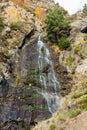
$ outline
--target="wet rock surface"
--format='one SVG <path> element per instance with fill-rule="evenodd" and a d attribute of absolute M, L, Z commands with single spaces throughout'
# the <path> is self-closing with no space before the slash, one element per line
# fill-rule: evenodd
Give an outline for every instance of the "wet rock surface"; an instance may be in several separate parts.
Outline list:
<path fill-rule="evenodd" d="M 43 67 L 41 71 L 38 68 L 38 52 L 36 43 L 37 43 L 36 37 L 35 36 L 33 42 L 27 42 L 26 44 L 21 50 L 19 49 L 14 52 L 16 52 L 11 59 L 7 62 L 9 75 L 8 78 L 1 74 L 0 79 L 1 86 L 1 90 L 4 83 L 5 83 L 5 89 L 3 86 L 3 90 L 4 91 L 0 92 L 1 96 L 0 101 L 1 101 L 0 108 L 0 122 L 1 126 L 0 126 L 2 130 L 7 129 L 15 130 L 16 129 L 20 130 L 24 128 L 29 129 L 30 127 L 30 125 L 34 125 L 40 120 L 46 119 L 51 116 L 47 106 L 47 103 L 44 97 L 39 93 L 44 86 L 42 86 L 39 80 L 39 73 L 43 73 L 41 74 L 46 75 L 50 72 L 49 71 L 50 66 L 43 63 Z M 68 79 L 68 83 L 71 79 L 67 76 L 66 78 L 67 73 L 66 69 L 61 68 L 58 63 L 56 63 L 57 60 L 55 59 L 55 69 L 58 74 L 63 74 L 59 76 L 65 75 L 64 81 L 62 80 L 64 84 L 67 85 L 67 81 Z M 62 87 L 62 89 L 61 93 L 64 92 L 69 92 L 68 88 L 64 87 Z M 52 87 L 50 86 L 51 87 L 45 90 L 48 91 L 49 91 L 49 93 L 54 91 L 53 86 Z M 59 59 L 59 55 L 58 55 L 55 57 Z M 56 91 L 60 92 L 60 88 Z M 45 53 L 46 52 L 42 49 L 43 52 Z M 11 63 L 13 64 L 9 65 L 11 61 Z M 11 73 L 9 70 L 12 70 Z M 5 94 L 3 93 L 6 92 Z"/>
<path fill-rule="evenodd" d="M 8 123 L 4 124 L 3 128 L 0 129 L 2 130 L 24 130 L 14 122 L 12 123 Z"/>
<path fill-rule="evenodd" d="M 29 127 L 31 118 L 31 111 L 30 113 L 29 109 L 23 107 L 23 103 L 17 102 L 13 101 L 15 102 L 8 102 L 10 103 L 4 102 L 4 104 L 0 104 L 0 122 L 5 123 L 10 121 L 19 122 L 24 122 L 26 125 L 26 127 Z"/>
<path fill-rule="evenodd" d="M 6 79 L 5 80 L 5 75 L 2 73 L 0 73 L 0 97 L 4 97 L 5 98 L 8 94 L 9 89 L 9 85 Z"/>
<path fill-rule="evenodd" d="M 41 84 L 38 81 L 38 65 L 37 60 L 38 54 L 35 43 L 30 44 L 28 42 L 27 45 L 22 48 L 22 50 L 18 50 L 16 54 L 12 57 L 10 61 L 13 63 L 12 66 L 8 64 L 8 62 L 7 61 L 8 68 L 7 66 L 8 70 L 9 75 L 7 79 L 3 73 L 0 73 L 0 114 L 0 126 L 2 130 L 21 130 L 24 128 L 28 129 L 30 128 L 30 124 L 34 125 L 39 119 L 40 117 L 40 120 L 48 118 L 51 115 L 48 110 L 46 101 L 45 100 L 38 92 L 41 88 Z M 14 68 L 12 72 L 9 71 L 10 70 L 13 68 L 11 67 L 14 66 Z"/>

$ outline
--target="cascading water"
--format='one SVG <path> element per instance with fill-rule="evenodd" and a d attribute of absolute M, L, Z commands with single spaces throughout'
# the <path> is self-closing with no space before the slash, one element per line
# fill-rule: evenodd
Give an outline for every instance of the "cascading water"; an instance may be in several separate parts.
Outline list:
<path fill-rule="evenodd" d="M 45 99 L 47 103 L 49 111 L 52 113 L 54 113 L 57 109 L 60 103 L 61 96 L 59 90 L 60 92 L 60 88 L 61 88 L 59 83 L 56 77 L 55 72 L 53 66 L 53 64 L 50 57 L 50 53 L 48 49 L 45 44 L 45 43 L 42 42 L 40 37 L 39 36 L 37 44 L 37 48 L 39 55 L 38 53 L 38 58 L 39 74 L 39 82 L 40 82 L 42 87 L 41 92 L 40 92 Z"/>

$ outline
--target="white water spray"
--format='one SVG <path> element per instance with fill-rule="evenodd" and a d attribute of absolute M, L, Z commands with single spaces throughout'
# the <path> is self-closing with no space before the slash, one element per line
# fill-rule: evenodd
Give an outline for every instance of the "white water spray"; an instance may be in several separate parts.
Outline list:
<path fill-rule="evenodd" d="M 60 88 L 61 88 L 59 83 L 56 77 L 55 72 L 53 66 L 53 64 L 50 57 L 50 53 L 48 49 L 45 44 L 45 43 L 42 42 L 40 36 L 38 39 L 37 46 L 38 54 L 39 52 L 38 58 L 39 74 L 39 82 L 41 83 L 42 87 L 41 94 L 45 99 L 47 103 L 49 111 L 52 113 L 54 113 L 57 109 L 60 103 L 61 98 L 60 94 L 59 90 L 60 92 Z"/>

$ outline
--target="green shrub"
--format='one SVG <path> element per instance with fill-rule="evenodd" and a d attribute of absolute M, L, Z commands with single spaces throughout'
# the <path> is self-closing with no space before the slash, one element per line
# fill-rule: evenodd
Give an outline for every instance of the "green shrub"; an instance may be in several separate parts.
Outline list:
<path fill-rule="evenodd" d="M 79 109 L 70 110 L 65 114 L 71 118 L 73 118 L 80 114 L 82 111 L 82 109 L 81 109 L 77 108 Z"/>
<path fill-rule="evenodd" d="M 58 45 L 61 50 L 65 50 L 70 47 L 70 41 L 64 36 L 60 38 L 59 43 Z"/>
<path fill-rule="evenodd" d="M 82 96 L 83 95 L 87 94 L 87 89 L 83 91 L 74 92 L 72 95 L 72 98 L 78 98 Z"/>
<path fill-rule="evenodd" d="M 61 121 L 65 121 L 65 117 L 64 119 L 63 115 L 59 114 L 58 116 L 58 120 Z"/>
<path fill-rule="evenodd" d="M 2 30 L 4 26 L 4 21 L 3 23 L 4 19 L 1 14 L 0 12 L 0 30 Z"/>
<path fill-rule="evenodd" d="M 81 92 L 75 92 L 74 94 L 73 92 L 72 98 L 77 98 L 83 95 L 83 93 Z"/>
<path fill-rule="evenodd" d="M 87 95 L 84 95 L 81 99 L 81 101 L 82 103 L 87 102 Z"/>
<path fill-rule="evenodd" d="M 66 59 L 66 63 L 69 65 L 71 65 L 71 64 L 74 60 L 74 56 L 71 56 L 71 55 Z"/>
<path fill-rule="evenodd" d="M 81 82 L 82 87 L 83 86 L 87 86 L 87 77 L 84 77 Z"/>
<path fill-rule="evenodd" d="M 12 23 L 11 26 L 12 29 L 15 30 L 20 30 L 21 26 L 20 23 Z"/>
<path fill-rule="evenodd" d="M 84 102 L 80 104 L 80 108 L 84 110 L 87 110 L 87 102 Z"/>
<path fill-rule="evenodd" d="M 7 34 L 3 35 L 3 40 L 5 40 L 11 38 L 12 38 L 8 32 Z"/>
<path fill-rule="evenodd" d="M 86 3 L 83 7 L 83 12 L 86 16 L 87 14 L 87 5 Z"/>
<path fill-rule="evenodd" d="M 4 50 L 3 51 L 5 56 L 9 56 L 9 51 L 8 47 L 4 47 Z"/>
<path fill-rule="evenodd" d="M 54 130 L 56 127 L 54 123 L 52 123 L 49 128 L 49 130 Z"/>
<path fill-rule="evenodd" d="M 81 49 L 81 45 L 77 45 L 74 49 L 75 53 L 78 53 Z"/>
<path fill-rule="evenodd" d="M 18 74 L 16 77 L 16 88 L 19 84 L 20 80 L 20 76 Z"/>
<path fill-rule="evenodd" d="M 87 41 L 87 34 L 84 35 L 84 40 Z"/>
<path fill-rule="evenodd" d="M 66 34 L 67 35 L 69 35 L 70 25 L 70 23 L 63 10 L 57 6 L 55 6 L 51 11 L 50 9 L 47 15 L 45 20 L 46 26 L 46 30 L 48 39 L 53 43 L 54 43 L 58 44 L 61 37 Z"/>

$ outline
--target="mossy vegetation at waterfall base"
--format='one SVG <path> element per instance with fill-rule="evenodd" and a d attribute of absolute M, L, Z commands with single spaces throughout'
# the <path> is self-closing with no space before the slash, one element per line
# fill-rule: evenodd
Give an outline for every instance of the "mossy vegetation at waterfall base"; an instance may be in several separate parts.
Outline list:
<path fill-rule="evenodd" d="M 48 39 L 54 44 L 57 44 L 61 50 L 65 50 L 70 47 L 70 41 L 68 39 L 69 34 L 70 30 L 71 26 L 70 28 L 70 23 L 66 15 L 68 13 L 63 12 L 65 11 L 63 10 L 57 6 L 56 6 L 51 10 L 49 11 L 47 15 L 45 20 L 46 26 L 46 30 Z"/>

